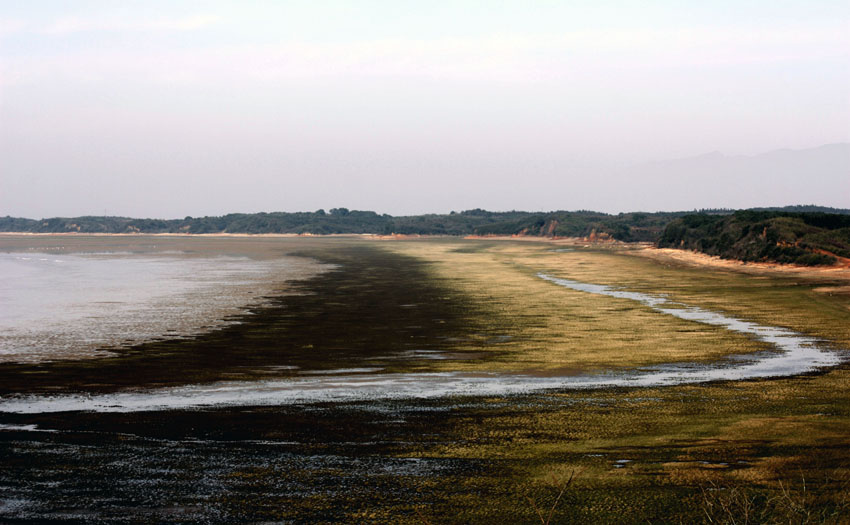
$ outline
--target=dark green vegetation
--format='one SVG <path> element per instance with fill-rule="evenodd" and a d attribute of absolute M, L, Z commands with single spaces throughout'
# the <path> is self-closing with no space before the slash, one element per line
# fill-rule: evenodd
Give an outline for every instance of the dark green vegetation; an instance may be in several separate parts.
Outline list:
<path fill-rule="evenodd" d="M 520 211 L 494 212 L 478 209 L 448 214 L 433 214 L 394 217 L 369 211 L 361 211 L 336 208 L 327 212 L 320 210 L 313 212 L 285 213 L 230 214 L 218 217 L 187 218 L 171 220 L 100 217 L 55 218 L 36 220 L 6 217 L 0 219 L 0 231 L 44 233 L 189 233 L 193 234 L 230 233 L 363 234 L 480 235 L 581 236 L 588 236 L 593 232 L 625 241 L 655 241 L 666 223 L 682 213 L 635 213 L 612 215 L 592 211 L 533 213 Z"/>
<path fill-rule="evenodd" d="M 423 261 L 371 247 L 336 241 L 301 253 L 338 265 L 336 269 L 309 280 L 293 283 L 288 294 L 273 298 L 268 306 L 255 308 L 239 318 L 239 323 L 191 338 L 149 342 L 114 350 L 114 357 L 38 364 L 0 364 L 0 394 L 31 392 L 88 391 L 104 392 L 132 386 L 168 386 L 225 380 L 270 378 L 298 373 L 279 367 L 296 366 L 303 370 L 330 369 L 357 366 L 380 366 L 392 371 L 401 362 L 393 358 L 408 350 L 441 350 L 449 346 L 456 351 L 458 342 L 473 337 L 476 324 L 474 307 L 461 301 L 457 294 L 427 278 Z M 406 370 L 421 365 L 417 361 L 405 360 Z"/>
<path fill-rule="evenodd" d="M 747 261 L 767 261 L 808 265 L 828 265 L 837 262 L 836 256 L 850 259 L 850 215 L 819 213 L 763 211 L 740 211 L 724 216 L 700 214 L 688 215 L 672 221 L 666 228 L 658 243 L 659 247 L 686 248 L 725 258 Z"/>
<path fill-rule="evenodd" d="M 480 235 L 509 235 L 587 237 L 593 235 L 629 242 L 656 242 L 666 225 L 687 212 L 625 213 L 614 215 L 590 211 L 562 211 L 533 213 L 520 211 L 494 212 L 478 209 L 450 213 L 395 217 L 370 211 L 361 211 L 335 208 L 326 213 L 323 209 L 313 212 L 283 213 L 229 214 L 225 216 L 176 219 L 172 220 L 88 216 L 71 218 L 54 218 L 38 220 L 8 217 L 0 218 L 0 232 L 63 233 L 187 233 L 194 234 L 227 233 L 363 234 Z M 727 215 L 733 210 L 700 210 L 700 213 Z M 791 206 L 792 211 L 822 207 L 804 206 Z M 834 213 L 850 213 L 850 210 L 823 208 Z"/>
<path fill-rule="evenodd" d="M 515 235 L 610 238 L 626 242 L 651 242 L 656 240 L 667 223 L 683 214 L 674 212 L 664 213 L 645 213 L 639 212 L 611 215 L 588 211 L 577 212 L 556 212 L 528 216 L 512 221 L 504 221 L 478 227 L 475 233 L 482 235 Z"/>

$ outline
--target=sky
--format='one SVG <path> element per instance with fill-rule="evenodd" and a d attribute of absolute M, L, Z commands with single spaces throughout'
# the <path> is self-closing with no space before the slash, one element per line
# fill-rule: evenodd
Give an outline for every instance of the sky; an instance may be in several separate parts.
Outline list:
<path fill-rule="evenodd" d="M 613 1 L 309 1 L 229 2 L 129 1 L 23 2 L 0 0 L 0 216 L 40 217 L 94 215 L 170 218 L 257 211 L 305 211 L 345 207 L 398 215 L 480 208 L 495 210 L 593 209 L 608 212 L 778 205 L 808 203 L 850 208 L 850 159 L 770 185 L 770 174 L 742 172 L 741 177 L 763 178 L 762 191 L 694 194 L 685 182 L 689 173 L 646 174 L 657 163 L 715 152 L 741 159 L 780 149 L 801 150 L 850 141 L 850 2 L 813 0 Z"/>

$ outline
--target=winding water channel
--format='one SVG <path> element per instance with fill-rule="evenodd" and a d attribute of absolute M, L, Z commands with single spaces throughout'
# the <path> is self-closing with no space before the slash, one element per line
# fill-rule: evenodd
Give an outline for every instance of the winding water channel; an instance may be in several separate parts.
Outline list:
<path fill-rule="evenodd" d="M 744 334 L 771 345 L 771 350 L 743 355 L 736 355 L 711 363 L 671 363 L 639 369 L 562 377 L 537 377 L 529 375 L 496 373 L 487 374 L 462 372 L 391 374 L 373 368 L 349 369 L 311 373 L 292 379 L 263 381 L 225 382 L 99 395 L 28 396 L 0 399 L 0 413 L 40 413 L 70 411 L 125 412 L 227 406 L 277 405 L 325 402 L 365 401 L 375 399 L 419 399 L 449 396 L 479 396 L 506 395 L 572 389 L 661 386 L 722 380 L 739 380 L 797 375 L 837 365 L 844 359 L 843 353 L 827 348 L 823 341 L 784 328 L 761 325 L 697 307 L 674 302 L 664 297 L 619 289 L 609 286 L 558 278 L 542 273 L 537 276 L 558 286 L 582 292 L 635 301 L 663 314 L 694 322 L 722 327 L 730 331 Z"/>

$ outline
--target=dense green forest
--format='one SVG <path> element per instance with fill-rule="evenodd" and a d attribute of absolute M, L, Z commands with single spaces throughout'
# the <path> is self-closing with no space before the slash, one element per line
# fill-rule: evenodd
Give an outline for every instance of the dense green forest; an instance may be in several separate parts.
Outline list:
<path fill-rule="evenodd" d="M 450 213 L 395 217 L 370 211 L 361 211 L 335 208 L 327 212 L 320 210 L 314 212 L 235 214 L 220 216 L 166 220 L 158 219 L 137 219 L 118 217 L 95 217 L 53 218 L 37 220 L 7 217 L 0 219 L 0 231 L 15 232 L 54 233 L 74 232 L 85 233 L 248 233 L 351 234 L 370 233 L 379 234 L 466 235 L 511 235 L 584 237 L 593 236 L 629 241 L 656 242 L 667 223 L 685 213 L 633 213 L 614 215 L 590 211 L 533 213 L 520 211 L 494 212 L 478 209 Z"/>
<path fill-rule="evenodd" d="M 808 265 L 827 265 L 836 263 L 836 256 L 850 258 L 850 215 L 818 212 L 795 212 L 744 210 L 725 215 L 692 214 L 677 218 L 668 224 L 657 244 L 661 247 L 668 247 L 689 249 L 726 258 L 747 261 L 767 261 Z"/>
<path fill-rule="evenodd" d="M 329 211 L 240 214 L 164 220 L 90 216 L 70 218 L 29 219 L 8 217 L 0 218 L 0 231 L 43 233 L 184 233 L 197 234 L 220 233 L 371 234 L 471 235 L 515 235 L 557 237 L 577 237 L 628 242 L 653 242 L 660 246 L 697 250 L 708 254 L 748 261 L 768 261 L 803 264 L 832 264 L 837 260 L 832 256 L 850 257 L 850 210 L 806 205 L 738 211 L 727 209 L 704 209 L 691 212 L 639 212 L 612 214 L 583 210 L 579 211 L 529 212 L 520 211 L 498 212 L 476 209 L 457 212 L 396 217 L 375 212 L 334 208 Z"/>

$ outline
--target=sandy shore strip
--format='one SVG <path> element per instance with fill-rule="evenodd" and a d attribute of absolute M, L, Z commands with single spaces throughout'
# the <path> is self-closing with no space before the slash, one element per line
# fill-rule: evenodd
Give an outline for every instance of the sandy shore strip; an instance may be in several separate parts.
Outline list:
<path fill-rule="evenodd" d="M 694 251 L 671 248 L 657 248 L 651 243 L 631 243 L 616 241 L 593 242 L 583 238 L 514 236 L 466 236 L 467 239 L 502 241 L 544 242 L 549 244 L 575 247 L 605 249 L 655 260 L 663 264 L 677 264 L 687 266 L 740 272 L 754 275 L 799 277 L 816 280 L 843 280 L 849 283 L 845 286 L 823 287 L 815 291 L 827 293 L 850 293 L 850 259 L 838 257 L 838 264 L 830 266 L 806 266 L 768 262 L 748 262 L 732 259 L 726 259 Z"/>
<path fill-rule="evenodd" d="M 832 266 L 804 266 L 766 262 L 748 262 L 726 259 L 697 252 L 677 249 L 648 247 L 644 246 L 639 249 L 626 252 L 631 255 L 646 257 L 665 264 L 679 264 L 687 266 L 740 272 L 755 275 L 765 275 L 795 277 L 816 280 L 840 280 L 849 282 L 847 286 L 823 287 L 815 290 L 820 292 L 837 293 L 850 293 L 850 264 L 844 263 Z"/>

